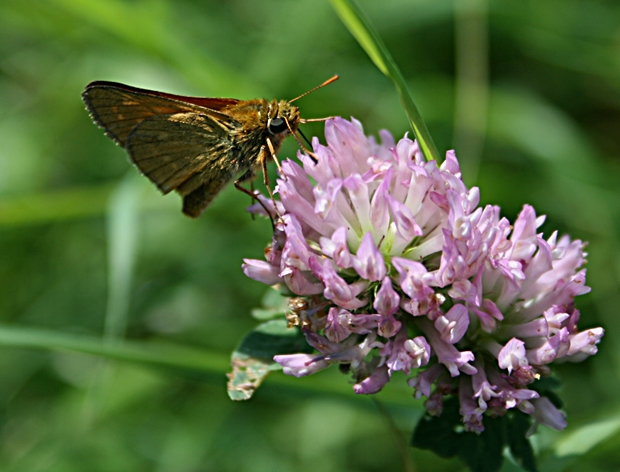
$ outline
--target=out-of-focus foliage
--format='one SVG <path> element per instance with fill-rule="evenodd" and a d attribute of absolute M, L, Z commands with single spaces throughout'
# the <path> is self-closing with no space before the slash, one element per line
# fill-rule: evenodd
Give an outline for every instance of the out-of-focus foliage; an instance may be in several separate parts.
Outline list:
<path fill-rule="evenodd" d="M 249 403 L 231 403 L 225 392 L 226 357 L 255 322 L 249 312 L 260 304 L 264 286 L 244 277 L 239 267 L 243 257 L 259 257 L 271 235 L 270 222 L 252 219 L 242 210 L 250 203 L 245 195 L 228 188 L 198 221 L 183 217 L 177 195 L 163 197 L 129 165 L 124 153 L 90 122 L 79 97 L 89 80 L 111 80 L 181 94 L 246 98 L 293 98 L 338 72 L 341 80 L 299 101 L 303 117 L 338 115 L 360 118 L 369 134 L 387 127 L 397 138 L 408 130 L 408 122 L 392 84 L 378 71 L 338 19 L 327 1 L 69 0 L 4 0 L 0 5 L 0 323 L 0 459 L 2 471 L 359 471 L 400 470 L 400 460 L 388 428 L 367 397 L 354 397 L 344 377 L 333 371 L 296 381 L 275 372 Z M 589 242 L 588 283 L 594 291 L 578 300 L 583 328 L 602 325 L 607 331 L 598 355 L 582 364 L 558 366 L 570 427 L 558 435 L 542 428 L 537 441 L 544 471 L 616 471 L 620 466 L 618 341 L 620 192 L 620 5 L 617 1 L 537 0 L 365 1 L 361 3 L 399 65 L 440 152 L 455 147 L 467 182 L 481 187 L 482 203 L 497 203 L 511 220 L 526 202 L 548 217 L 542 231 L 556 229 Z M 392 388 L 380 395 L 403 432 L 408 435 L 422 410 L 404 389 Z M 416 470 L 462 470 L 463 465 L 414 450 Z M 281 157 L 294 155 L 297 146 L 292 139 L 283 146 Z M 153 363 L 131 362 L 150 351 Z M 320 124 L 306 126 L 305 134 L 320 134 Z"/>

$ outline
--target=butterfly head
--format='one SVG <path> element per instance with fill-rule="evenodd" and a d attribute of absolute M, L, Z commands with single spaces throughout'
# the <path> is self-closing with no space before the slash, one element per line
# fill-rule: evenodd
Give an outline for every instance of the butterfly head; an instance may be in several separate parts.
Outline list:
<path fill-rule="evenodd" d="M 282 139 L 290 134 L 297 131 L 300 122 L 299 109 L 295 106 L 286 101 L 272 101 L 269 106 L 269 116 L 267 126 L 268 131 L 271 135 Z"/>

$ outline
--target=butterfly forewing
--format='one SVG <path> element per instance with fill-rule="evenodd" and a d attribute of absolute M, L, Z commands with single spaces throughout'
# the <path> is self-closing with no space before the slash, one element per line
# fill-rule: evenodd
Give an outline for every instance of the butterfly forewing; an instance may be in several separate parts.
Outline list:
<path fill-rule="evenodd" d="M 105 130 L 107 135 L 124 147 L 129 133 L 134 127 L 145 119 L 152 116 L 188 112 L 193 112 L 210 115 L 217 119 L 227 119 L 228 115 L 218 112 L 227 107 L 233 106 L 239 102 L 235 99 L 221 98 L 216 99 L 193 97 L 187 97 L 141 89 L 113 82 L 97 81 L 89 84 L 82 95 L 84 101 L 94 121 Z"/>
<path fill-rule="evenodd" d="M 184 213 L 197 217 L 213 198 L 236 174 L 248 170 L 227 162 L 232 149 L 231 133 L 241 125 L 221 110 L 236 106 L 239 101 L 235 99 L 188 97 L 146 90 L 111 82 L 98 81 L 89 84 L 83 94 L 83 98 L 94 121 L 105 130 L 106 134 L 127 150 L 132 161 L 164 194 L 176 189 L 184 198 Z"/>

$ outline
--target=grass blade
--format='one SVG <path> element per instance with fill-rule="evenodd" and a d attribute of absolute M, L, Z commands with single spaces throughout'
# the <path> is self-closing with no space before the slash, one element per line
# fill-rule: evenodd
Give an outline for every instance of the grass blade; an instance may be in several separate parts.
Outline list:
<path fill-rule="evenodd" d="M 110 199 L 108 213 L 108 297 L 105 322 L 104 339 L 111 342 L 121 339 L 125 334 L 131 291 L 133 269 L 136 256 L 137 235 L 138 231 L 137 223 L 139 216 L 138 205 L 140 190 L 139 182 L 136 181 L 137 176 L 131 175 L 123 180 Z"/>
<path fill-rule="evenodd" d="M 20 327 L 0 325 L 0 346 L 6 346 L 67 352 L 75 352 L 100 356 L 106 358 L 172 368 L 180 370 L 186 370 L 210 373 L 223 374 L 229 367 L 229 356 L 205 350 L 165 343 L 125 340 L 121 343 L 111 344 L 97 337 L 81 334 L 56 332 L 52 330 L 29 327 Z"/>
<path fill-rule="evenodd" d="M 379 35 L 361 9 L 353 0 L 330 0 L 334 9 L 344 24 L 369 56 L 374 63 L 382 73 L 392 80 L 400 97 L 421 150 L 427 160 L 439 160 L 439 154 L 430 134 L 410 94 L 404 78 Z"/>

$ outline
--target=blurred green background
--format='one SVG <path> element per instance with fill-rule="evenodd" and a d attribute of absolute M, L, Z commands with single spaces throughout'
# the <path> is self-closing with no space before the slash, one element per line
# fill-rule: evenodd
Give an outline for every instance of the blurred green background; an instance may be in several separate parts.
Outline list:
<path fill-rule="evenodd" d="M 239 268 L 243 257 L 260 258 L 272 231 L 269 223 L 244 213 L 249 198 L 229 187 L 197 221 L 181 215 L 178 195 L 163 196 L 128 163 L 125 153 L 90 122 L 79 95 L 90 80 L 110 80 L 179 94 L 243 98 L 293 98 L 338 72 L 341 80 L 299 101 L 303 117 L 337 115 L 358 117 L 370 135 L 384 127 L 400 138 L 409 125 L 392 84 L 373 65 L 325 0 L 200 1 L 196 0 L 2 0 L 0 8 L 0 471 L 371 471 L 402 470 L 397 448 L 383 419 L 369 398 L 353 396 L 348 379 L 333 371 L 293 380 L 275 372 L 249 403 L 232 403 L 225 392 L 228 355 L 256 322 L 249 314 L 259 304 L 266 287 L 245 277 Z M 456 148 L 467 184 L 481 187 L 482 203 L 498 204 L 512 221 L 526 202 L 548 217 L 542 229 L 547 236 L 556 229 L 589 242 L 588 283 L 593 292 L 578 299 L 582 328 L 602 326 L 607 330 L 598 355 L 581 364 L 557 366 L 570 427 L 560 434 L 542 428 L 535 440 L 545 471 L 616 471 L 620 466 L 619 323 L 620 129 L 620 3 L 615 0 L 454 0 L 365 0 L 361 3 L 400 66 L 440 152 Z M 380 396 L 407 439 L 422 409 L 411 397 L 400 376 Z M 459 462 L 439 459 L 423 451 L 410 451 L 417 470 L 465 470 Z M 279 156 L 293 156 L 298 146 L 289 139 Z M 304 133 L 321 135 L 321 124 L 306 125 Z M 130 361 L 147 357 L 156 365 Z"/>

